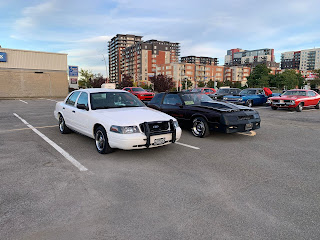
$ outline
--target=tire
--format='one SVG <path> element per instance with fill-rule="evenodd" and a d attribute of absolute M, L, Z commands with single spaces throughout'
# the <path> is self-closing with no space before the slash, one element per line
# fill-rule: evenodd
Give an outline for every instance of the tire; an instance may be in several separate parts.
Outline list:
<path fill-rule="evenodd" d="M 208 123 L 207 122 L 204 118 L 200 117 L 195 117 L 197 118 L 193 119 L 192 126 L 191 131 L 192 129 L 192 134 L 197 137 L 203 138 L 208 136 L 210 134 L 209 127 Z"/>
<path fill-rule="evenodd" d="M 320 100 L 315 107 L 315 109 L 320 109 Z"/>
<path fill-rule="evenodd" d="M 62 115 L 60 113 L 59 120 L 59 130 L 61 134 L 67 134 L 71 132 L 71 130 L 66 126 L 65 121 Z"/>
<path fill-rule="evenodd" d="M 303 109 L 303 104 L 302 103 L 298 103 L 300 104 L 295 108 L 297 112 L 301 112 Z"/>
<path fill-rule="evenodd" d="M 273 110 L 277 110 L 279 108 L 275 106 L 271 106 L 272 111 Z"/>
<path fill-rule="evenodd" d="M 253 104 L 252 100 L 247 100 L 245 104 L 246 106 L 251 108 L 253 105 Z"/>
<path fill-rule="evenodd" d="M 113 152 L 113 149 L 110 147 L 105 129 L 101 126 L 100 126 L 96 129 L 95 134 L 95 144 L 97 151 L 101 154 L 105 154 Z"/>

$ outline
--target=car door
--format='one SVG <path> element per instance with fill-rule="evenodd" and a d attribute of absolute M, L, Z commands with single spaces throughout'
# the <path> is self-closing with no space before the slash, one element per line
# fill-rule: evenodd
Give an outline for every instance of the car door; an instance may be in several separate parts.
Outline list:
<path fill-rule="evenodd" d="M 79 96 L 75 106 L 76 106 L 76 108 L 73 113 L 72 115 L 73 117 L 74 125 L 77 131 L 81 133 L 86 135 L 91 134 L 92 128 L 91 129 L 89 122 L 90 124 L 89 117 L 90 119 L 90 114 L 88 100 L 88 93 L 84 92 L 82 92 L 80 96 Z M 80 104 L 84 105 L 88 108 L 86 109 L 79 109 L 78 106 Z"/>
<path fill-rule="evenodd" d="M 74 115 L 74 113 L 76 109 L 75 104 L 79 96 L 80 92 L 81 91 L 76 91 L 72 93 L 66 101 L 64 105 L 63 104 L 62 114 L 64 118 L 65 122 L 68 127 L 75 128 Z"/>
<path fill-rule="evenodd" d="M 259 105 L 262 104 L 266 103 L 267 99 L 267 97 L 262 89 L 258 89 L 256 92 L 256 96 L 257 96 L 255 104 Z"/>
<path fill-rule="evenodd" d="M 312 91 L 308 91 L 307 94 L 308 99 L 305 102 L 305 106 L 315 106 L 318 102 L 319 101 L 316 97 L 316 93 Z M 306 103 L 307 101 L 307 105 Z"/>
<path fill-rule="evenodd" d="M 177 94 L 172 94 L 168 93 L 170 94 L 166 94 L 163 99 L 160 110 L 174 117 L 178 120 L 180 119 L 181 121 L 184 117 L 183 110 L 183 103 L 179 95 Z"/>
<path fill-rule="evenodd" d="M 161 106 L 163 97 L 164 97 L 165 93 L 159 93 L 157 94 L 156 94 L 148 104 L 147 106 L 154 109 L 159 110 L 161 110 Z"/>

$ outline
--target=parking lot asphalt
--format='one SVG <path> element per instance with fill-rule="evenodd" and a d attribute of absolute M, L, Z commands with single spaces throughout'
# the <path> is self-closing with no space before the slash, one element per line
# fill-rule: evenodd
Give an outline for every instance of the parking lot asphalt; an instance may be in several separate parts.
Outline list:
<path fill-rule="evenodd" d="M 260 129 L 248 133 L 236 134 L 229 134 L 214 133 L 204 139 L 193 137 L 189 129 L 184 129 L 180 143 L 151 149 L 127 151 L 117 150 L 111 154 L 101 155 L 95 150 L 94 140 L 75 133 L 60 135 L 53 111 L 57 99 L 22 99 L 20 100 L 0 100 L 0 239 L 135 239 L 139 240 L 150 239 L 320 239 L 320 149 L 319 145 L 320 127 L 320 110 L 306 109 L 300 113 L 286 110 L 272 110 L 268 107 L 255 107 L 259 112 L 262 120 Z M 30 125 L 70 155 L 88 170 L 82 172 L 64 156 L 30 128 Z"/>

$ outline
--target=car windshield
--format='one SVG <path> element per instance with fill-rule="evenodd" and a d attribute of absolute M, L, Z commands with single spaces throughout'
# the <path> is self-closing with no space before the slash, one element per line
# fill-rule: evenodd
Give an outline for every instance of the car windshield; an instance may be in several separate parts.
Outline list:
<path fill-rule="evenodd" d="M 219 89 L 217 92 L 217 94 L 224 94 L 229 92 L 231 90 L 227 89 Z"/>
<path fill-rule="evenodd" d="M 192 92 L 201 92 L 201 89 L 200 89 L 195 88 L 190 91 Z"/>
<path fill-rule="evenodd" d="M 180 95 L 185 105 L 201 105 L 202 102 L 214 102 L 210 97 L 204 94 L 194 93 L 184 93 Z"/>
<path fill-rule="evenodd" d="M 138 87 L 130 88 L 133 90 L 131 91 L 140 92 L 144 92 L 146 91 L 142 88 Z"/>
<path fill-rule="evenodd" d="M 254 89 L 245 89 L 243 90 L 238 94 L 243 95 L 255 95 L 256 94 L 256 90 Z"/>
<path fill-rule="evenodd" d="M 281 95 L 293 95 L 306 96 L 306 91 L 286 91 L 286 92 Z"/>
<path fill-rule="evenodd" d="M 133 95 L 131 93 L 123 92 L 100 92 L 98 93 L 91 93 L 90 96 L 91 103 L 91 107 L 93 110 L 100 109 L 116 108 L 131 107 L 144 107 L 145 105 L 138 99 Z"/>

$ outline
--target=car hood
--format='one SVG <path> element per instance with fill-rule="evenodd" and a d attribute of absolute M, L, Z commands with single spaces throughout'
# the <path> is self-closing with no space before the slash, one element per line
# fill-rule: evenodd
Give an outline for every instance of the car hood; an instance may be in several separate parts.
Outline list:
<path fill-rule="evenodd" d="M 227 112 L 244 111 L 252 111 L 254 110 L 248 107 L 234 104 L 225 102 L 202 102 L 201 105 L 194 105 L 195 108 L 200 108 L 213 109 L 217 111 L 223 112 Z"/>
<path fill-rule="evenodd" d="M 242 97 L 251 96 L 249 95 L 226 95 L 223 97 L 230 98 L 238 98 Z"/>
<path fill-rule="evenodd" d="M 116 124 L 120 126 L 127 126 L 138 125 L 144 122 L 163 121 L 176 120 L 176 119 L 162 112 L 146 107 L 130 107 L 128 108 L 121 108 L 101 109 L 93 110 L 95 116 L 103 121 L 103 119 L 108 119 L 108 122 L 113 122 L 110 124 Z"/>

